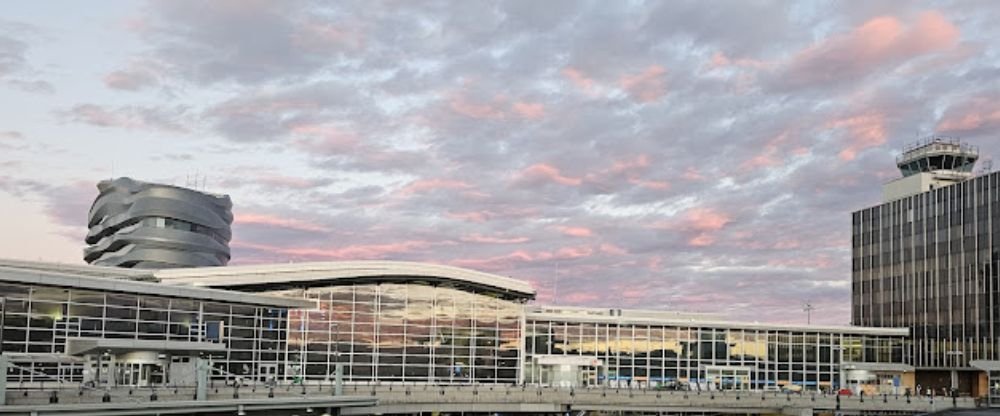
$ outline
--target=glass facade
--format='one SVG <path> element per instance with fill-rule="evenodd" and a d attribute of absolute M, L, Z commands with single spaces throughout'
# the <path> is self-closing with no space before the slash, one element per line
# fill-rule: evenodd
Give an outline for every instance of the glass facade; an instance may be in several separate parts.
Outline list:
<path fill-rule="evenodd" d="M 852 324 L 879 327 L 910 327 L 912 336 L 909 346 L 913 359 L 912 365 L 923 368 L 944 368 L 967 367 L 971 360 L 1000 360 L 1000 263 L 1000 221 L 993 220 L 1000 217 L 1000 173 L 991 173 L 953 185 L 934 189 L 852 213 Z"/>
<path fill-rule="evenodd" d="M 86 363 L 69 360 L 52 360 L 49 355 L 67 355 L 67 339 L 120 339 L 162 341 L 177 341 L 225 344 L 225 351 L 201 354 L 211 358 L 216 369 L 212 377 L 223 379 L 239 376 L 249 378 L 265 373 L 275 377 L 271 370 L 284 360 L 286 332 L 287 310 L 259 306 L 129 293 L 112 292 L 48 286 L 0 283 L 0 294 L 3 298 L 2 345 L 4 353 L 27 356 L 7 375 L 10 383 L 39 382 L 84 382 Z M 164 383 L 179 382 L 169 378 L 168 361 L 163 361 L 159 375 L 152 374 L 142 382 Z M 178 364 L 191 362 L 189 358 L 173 357 Z M 129 384 L 120 379 L 109 379 L 108 383 Z M 159 357 L 154 350 L 152 357 L 168 360 L 172 357 Z"/>
<path fill-rule="evenodd" d="M 826 390 L 839 386 L 841 351 L 845 362 L 903 364 L 906 360 L 903 335 L 878 335 L 754 328 L 698 326 L 696 322 L 689 325 L 616 322 L 588 322 L 535 317 L 530 312 L 527 316 L 525 335 L 526 363 L 526 382 L 546 384 L 544 369 L 534 364 L 540 357 L 557 356 L 584 356 L 603 367 L 592 372 L 590 384 L 645 387 L 680 381 L 702 383 L 739 383 L 742 389 L 776 388 L 782 386 L 801 386 L 813 389 Z"/>
<path fill-rule="evenodd" d="M 517 383 L 520 365 L 522 304 L 494 297 L 489 294 L 422 284 L 372 283 L 295 289 L 268 293 L 317 300 L 319 308 L 311 310 L 292 310 L 289 315 L 288 366 L 286 373 L 289 377 L 303 375 L 307 381 L 333 380 L 337 363 L 342 364 L 345 380 L 351 382 L 418 382 L 443 384 L 460 383 Z"/>

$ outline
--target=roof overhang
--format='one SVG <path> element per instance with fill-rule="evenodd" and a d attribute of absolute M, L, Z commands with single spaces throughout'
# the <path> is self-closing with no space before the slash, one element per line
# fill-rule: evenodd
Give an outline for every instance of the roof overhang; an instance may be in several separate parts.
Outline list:
<path fill-rule="evenodd" d="M 858 362 L 847 362 L 845 361 L 843 366 L 845 370 L 859 370 L 877 372 L 914 372 L 914 367 L 910 365 L 898 363 L 880 363 Z"/>
<path fill-rule="evenodd" d="M 424 263 L 391 261 L 345 261 L 341 262 L 323 262 L 174 269 L 163 269 L 154 273 L 164 283 L 256 291 L 260 291 L 328 285 L 344 285 L 358 283 L 426 283 L 432 285 L 447 285 L 491 294 L 508 299 L 534 299 L 536 292 L 529 283 L 502 276 L 449 266 Z"/>
<path fill-rule="evenodd" d="M 983 371 L 1000 371 L 1000 361 L 994 360 L 973 360 L 968 363 L 973 367 Z"/>
<path fill-rule="evenodd" d="M 795 325 L 721 320 L 713 318 L 709 319 L 694 317 L 679 318 L 648 316 L 631 316 L 627 313 L 622 315 L 604 315 L 580 313 L 541 312 L 528 310 L 525 317 L 529 320 L 537 320 L 559 322 L 584 323 L 595 323 L 653 325 L 739 329 L 783 331 L 814 333 L 824 333 L 850 335 L 871 335 L 904 337 L 909 335 L 909 328 L 886 328 L 843 326 L 805 325 Z"/>
<path fill-rule="evenodd" d="M 47 262 L 6 259 L 0 259 L 0 267 L 4 267 L 27 270 L 62 273 L 91 277 L 156 282 L 156 278 L 153 274 L 153 270 L 146 270 L 101 266 L 97 266 L 86 264 L 70 264 Z"/>
<path fill-rule="evenodd" d="M 65 364 L 78 363 L 84 362 L 82 358 L 58 353 L 15 353 L 7 352 L 2 355 L 7 357 L 11 363 L 61 363 Z"/>
<path fill-rule="evenodd" d="M 120 353 L 144 351 L 162 353 L 168 353 L 174 355 L 196 355 L 200 353 L 221 352 L 226 351 L 226 345 L 222 343 L 179 341 L 145 340 L 99 338 L 66 338 L 66 350 L 68 355 L 75 356 L 105 352 Z"/>
<path fill-rule="evenodd" d="M 315 308 L 315 302 L 309 300 L 252 294 L 241 292 L 195 287 L 181 287 L 157 283 L 101 277 L 97 277 L 68 270 L 58 271 L 18 267 L 6 262 L 0 262 L 0 282 L 102 291 L 170 297 L 281 308 Z"/>

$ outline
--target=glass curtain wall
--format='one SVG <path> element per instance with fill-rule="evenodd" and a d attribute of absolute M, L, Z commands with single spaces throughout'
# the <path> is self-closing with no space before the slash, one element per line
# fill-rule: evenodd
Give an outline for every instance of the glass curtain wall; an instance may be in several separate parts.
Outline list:
<path fill-rule="evenodd" d="M 284 296 L 294 295 L 318 301 L 319 309 L 290 311 L 287 375 L 302 376 L 309 381 L 334 380 L 337 362 L 342 365 L 345 382 L 410 382 L 448 384 L 475 383 L 517 383 L 518 377 L 521 335 L 520 326 L 522 313 L 520 304 L 479 293 L 474 293 L 448 287 L 438 287 L 419 284 L 392 284 L 387 283 L 313 288 L 280 292 Z"/>
<path fill-rule="evenodd" d="M 65 354 L 67 338 L 102 338 L 223 343 L 227 346 L 225 353 L 212 353 L 212 361 L 217 370 L 211 375 L 218 379 L 230 379 L 237 376 L 255 376 L 262 365 L 274 367 L 283 360 L 286 325 L 286 310 L 255 306 L 125 293 L 115 293 L 55 287 L 0 284 L 0 294 L 4 299 L 4 310 L 2 323 L 2 348 L 5 353 Z M 40 358 L 37 362 L 19 362 L 8 376 L 9 382 L 79 382 L 83 380 L 83 364 L 55 363 Z"/>
<path fill-rule="evenodd" d="M 574 355 L 591 357 L 601 361 L 605 367 L 603 385 L 645 387 L 678 381 L 707 383 L 705 368 L 710 367 L 749 369 L 751 389 L 793 385 L 825 390 L 837 387 L 839 382 L 840 348 L 846 362 L 887 363 L 904 364 L 904 336 L 843 335 L 839 334 L 732 328 L 710 328 L 602 323 L 579 323 L 529 319 L 525 327 L 526 382 L 535 383 L 541 380 L 540 368 L 531 366 L 533 357 L 541 355 Z"/>

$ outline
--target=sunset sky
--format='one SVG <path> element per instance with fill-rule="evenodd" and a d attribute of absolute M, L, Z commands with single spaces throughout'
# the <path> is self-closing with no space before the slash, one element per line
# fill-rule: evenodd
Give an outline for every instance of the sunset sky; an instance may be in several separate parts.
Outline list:
<path fill-rule="evenodd" d="M 232 264 L 361 259 L 425 261 L 465 267 L 531 281 L 541 303 L 714 312 L 740 320 L 805 323 L 804 302 L 814 303 L 813 322 L 844 324 L 849 320 L 850 212 L 880 202 L 881 184 L 899 175 L 893 159 L 902 146 L 933 133 L 956 136 L 980 147 L 985 160 L 1000 154 L 1000 3 L 993 1 L 919 2 L 590 1 L 318 2 L 292 1 L 5 1 L 0 16 L 0 257 L 81 263 L 86 214 L 100 180 L 119 175 L 231 194 L 235 215 Z"/>

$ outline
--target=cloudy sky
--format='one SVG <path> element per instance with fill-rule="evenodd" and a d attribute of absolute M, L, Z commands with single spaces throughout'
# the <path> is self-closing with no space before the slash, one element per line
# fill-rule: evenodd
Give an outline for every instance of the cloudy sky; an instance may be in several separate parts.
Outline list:
<path fill-rule="evenodd" d="M 839 324 L 849 321 L 850 212 L 879 202 L 881 184 L 899 175 L 892 161 L 900 146 L 932 133 L 955 135 L 981 147 L 984 155 L 1000 156 L 1000 4 L 992 1 L 930 2 L 581 1 L 435 2 L 173 1 L 7 2 L 0 18 L 0 257 L 80 263 L 86 213 L 100 179 L 123 175 L 231 194 L 235 204 L 233 264 L 356 259 L 426 260 L 526 279 L 537 287 L 541 303 L 704 311 L 744 320 L 804 322 L 803 302 L 816 305 L 814 321 Z"/>

